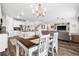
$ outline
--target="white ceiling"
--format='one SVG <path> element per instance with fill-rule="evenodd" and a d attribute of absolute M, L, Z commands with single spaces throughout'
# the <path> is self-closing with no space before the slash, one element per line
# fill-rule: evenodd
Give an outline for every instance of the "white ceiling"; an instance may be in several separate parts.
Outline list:
<path fill-rule="evenodd" d="M 32 10 L 30 6 L 30 5 L 34 5 L 35 7 L 35 4 L 31 4 L 27 3 L 29 4 L 25 3 L 5 3 L 3 4 L 4 12 L 5 13 L 10 16 L 13 17 L 17 16 L 22 12 L 24 12 L 24 16 L 22 16 L 23 19 L 28 20 L 34 21 L 35 19 L 35 21 L 38 20 L 46 22 L 53 21 L 56 19 L 57 19 L 57 17 L 63 18 L 62 17 L 66 19 L 67 18 L 71 18 L 77 16 L 79 4 L 77 3 L 51 3 L 43 4 L 43 5 L 47 10 L 46 16 L 44 17 L 36 17 L 36 16 L 32 14 Z"/>

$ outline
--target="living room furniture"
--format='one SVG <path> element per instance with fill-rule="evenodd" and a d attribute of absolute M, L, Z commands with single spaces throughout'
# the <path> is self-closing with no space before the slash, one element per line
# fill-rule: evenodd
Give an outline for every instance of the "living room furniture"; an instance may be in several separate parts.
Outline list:
<path fill-rule="evenodd" d="M 70 41 L 70 37 L 69 32 L 65 31 L 42 31 L 42 33 L 43 35 L 50 34 L 50 36 L 53 36 L 55 32 L 58 32 L 59 34 L 58 39 L 61 40 Z"/>

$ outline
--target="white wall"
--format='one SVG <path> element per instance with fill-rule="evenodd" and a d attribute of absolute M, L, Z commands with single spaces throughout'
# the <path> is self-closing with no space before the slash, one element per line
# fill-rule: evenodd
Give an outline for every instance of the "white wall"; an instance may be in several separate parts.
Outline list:
<path fill-rule="evenodd" d="M 73 19 L 72 21 L 71 19 L 70 26 L 70 32 L 76 34 L 78 34 L 79 32 L 78 28 L 79 28 L 78 24 L 79 24 L 79 22 L 76 20 L 78 19 Z"/>
<path fill-rule="evenodd" d="M 76 14 L 78 25 L 78 34 L 79 32 L 79 18 L 78 20 L 79 14 L 79 5 L 76 13 Z"/>

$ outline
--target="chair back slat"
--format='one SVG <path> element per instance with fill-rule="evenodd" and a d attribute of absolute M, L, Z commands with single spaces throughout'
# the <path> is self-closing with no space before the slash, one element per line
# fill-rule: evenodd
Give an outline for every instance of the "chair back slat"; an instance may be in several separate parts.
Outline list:
<path fill-rule="evenodd" d="M 55 34 L 54 32 L 53 41 L 53 46 L 58 44 L 58 32 L 56 32 Z"/>

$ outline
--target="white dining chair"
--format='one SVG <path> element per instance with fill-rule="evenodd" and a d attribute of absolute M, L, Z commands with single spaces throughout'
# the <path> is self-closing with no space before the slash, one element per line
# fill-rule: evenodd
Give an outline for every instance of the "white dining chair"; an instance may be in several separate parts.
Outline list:
<path fill-rule="evenodd" d="M 34 51 L 32 55 L 35 56 L 48 56 L 49 43 L 49 36 L 51 35 L 47 34 L 49 35 L 42 35 L 39 40 L 39 43 L 38 48 L 35 52 Z"/>
<path fill-rule="evenodd" d="M 39 56 L 48 56 L 48 52 L 49 44 L 49 39 L 50 35 L 48 34 L 49 35 L 45 35 L 41 36 L 39 44 L 39 50 L 38 48 Z"/>
<path fill-rule="evenodd" d="M 35 35 L 38 35 L 40 38 L 43 34 L 42 35 L 42 30 L 39 30 L 35 32 Z"/>
<path fill-rule="evenodd" d="M 55 34 L 54 32 L 53 39 L 51 39 L 52 41 L 50 45 L 49 43 L 49 53 L 52 53 L 52 55 L 58 54 L 58 32 L 56 32 Z"/>

